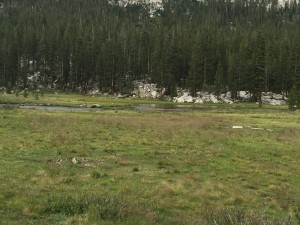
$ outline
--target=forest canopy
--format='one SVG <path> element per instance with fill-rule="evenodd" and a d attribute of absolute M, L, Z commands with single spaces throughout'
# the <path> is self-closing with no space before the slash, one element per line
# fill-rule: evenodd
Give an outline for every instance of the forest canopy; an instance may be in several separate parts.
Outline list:
<path fill-rule="evenodd" d="M 167 88 L 167 93 L 171 95 L 175 93 L 177 87 L 188 88 L 193 92 L 210 89 L 218 93 L 230 90 L 234 95 L 237 91 L 246 90 L 258 95 L 263 91 L 288 92 L 294 85 L 299 92 L 300 85 L 300 4 L 295 0 L 280 6 L 276 0 L 237 0 L 233 2 L 226 0 L 208 0 L 200 1 L 192 0 L 162 1 L 163 9 L 152 11 L 149 4 L 129 4 L 124 7 L 111 4 L 107 1 L 91 0 L 0 0 L 0 86 L 11 86 L 21 88 L 28 88 L 28 77 L 39 75 L 39 85 L 46 87 L 55 87 L 61 90 L 80 91 L 84 92 L 96 87 L 102 91 L 121 92 L 125 93 L 131 91 L 133 80 L 142 80 L 158 84 L 159 86 Z"/>

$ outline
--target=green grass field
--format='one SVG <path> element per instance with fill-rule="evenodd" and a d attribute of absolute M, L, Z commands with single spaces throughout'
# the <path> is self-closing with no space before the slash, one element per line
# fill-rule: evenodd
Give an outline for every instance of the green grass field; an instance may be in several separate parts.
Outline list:
<path fill-rule="evenodd" d="M 69 111 L 65 112 L 40 110 L 0 109 L 0 224 L 183 224 L 299 224 L 300 188 L 300 112 L 290 112 L 281 108 L 267 107 L 260 109 L 256 106 L 240 109 L 220 107 L 215 109 L 181 112 L 147 112 L 132 110 Z M 91 97 L 74 96 L 62 98 L 61 102 L 73 102 L 87 102 L 103 104 L 106 100 L 100 99 L 96 102 Z M 2 95 L 2 102 L 8 102 L 9 97 Z M 243 129 L 232 129 L 232 126 L 243 126 Z"/>
<path fill-rule="evenodd" d="M 138 99 L 127 99 L 107 97 L 108 98 L 101 98 L 97 96 L 69 93 L 50 93 L 40 94 L 36 96 L 34 93 L 30 92 L 26 98 L 22 95 L 17 96 L 14 94 L 0 94 L 0 104 L 4 104 L 8 103 L 15 104 L 36 104 L 41 105 L 64 106 L 71 106 L 78 107 L 81 105 L 90 106 L 94 104 L 101 104 L 101 106 L 110 107 L 121 106 L 125 106 L 135 104 L 176 104 L 171 102 L 164 102 L 156 100 Z"/>
<path fill-rule="evenodd" d="M 235 108 L 240 109 L 242 108 L 247 109 L 257 109 L 258 107 L 256 104 L 252 103 L 226 104 L 227 103 L 213 104 L 207 103 L 203 104 L 183 103 L 177 103 L 165 101 L 161 101 L 157 99 L 145 99 L 135 98 L 125 99 L 113 97 L 108 97 L 104 98 L 102 97 L 89 95 L 69 93 L 50 93 L 45 91 L 45 93 L 40 93 L 37 95 L 29 91 L 27 98 L 20 94 L 17 97 L 16 94 L 0 94 L 0 104 L 21 104 L 40 105 L 63 106 L 70 106 L 77 107 L 84 106 L 89 107 L 95 104 L 99 104 L 104 107 L 118 107 L 135 105 L 142 104 L 171 105 L 169 106 L 178 105 L 190 105 L 194 107 L 212 106 L 218 108 L 227 108 L 231 109 Z M 266 109 L 274 109 L 287 110 L 288 106 L 287 105 L 277 106 L 264 105 L 263 107 Z"/>

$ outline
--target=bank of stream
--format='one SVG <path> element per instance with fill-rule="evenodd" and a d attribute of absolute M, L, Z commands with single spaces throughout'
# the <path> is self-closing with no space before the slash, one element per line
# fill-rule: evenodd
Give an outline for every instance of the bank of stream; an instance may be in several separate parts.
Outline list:
<path fill-rule="evenodd" d="M 45 105 L 23 104 L 0 104 L 0 109 L 17 109 L 38 110 L 61 111 L 83 111 L 116 110 L 126 110 L 149 111 L 157 111 L 168 112 L 166 111 L 175 112 L 200 111 L 217 110 L 215 109 L 222 110 L 228 110 L 232 109 L 237 110 L 259 110 L 260 108 L 255 105 L 245 105 L 243 104 L 234 106 L 222 105 L 221 104 L 215 105 L 211 105 L 207 104 L 201 105 L 196 106 L 187 104 L 183 105 L 169 104 L 133 104 L 129 105 L 109 106 L 91 105 L 93 106 L 63 106 Z M 287 109 L 280 107 L 276 107 L 264 106 L 263 109 L 268 109 L 274 111 L 282 111 Z"/>
<path fill-rule="evenodd" d="M 60 111 L 79 111 L 94 110 L 92 111 L 99 110 L 128 110 L 149 111 L 182 111 L 203 110 L 209 110 L 219 108 L 216 106 L 209 106 L 197 107 L 190 105 L 177 105 L 149 104 L 136 104 L 125 106 L 112 106 L 106 107 L 108 106 L 87 107 L 65 106 L 59 106 L 39 105 L 35 105 L 13 104 L 0 104 L 0 109 L 18 109 L 39 110 Z"/>

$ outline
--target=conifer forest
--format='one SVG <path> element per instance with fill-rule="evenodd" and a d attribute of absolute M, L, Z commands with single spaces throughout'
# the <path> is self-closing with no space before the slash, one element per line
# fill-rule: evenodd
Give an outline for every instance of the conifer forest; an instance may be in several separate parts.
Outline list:
<path fill-rule="evenodd" d="M 40 77 L 40 85 L 51 88 L 55 85 L 59 90 L 86 92 L 95 86 L 102 91 L 128 93 L 132 88 L 133 80 L 141 80 L 151 82 L 165 88 L 171 97 L 178 87 L 190 89 L 194 95 L 197 91 L 210 90 L 219 93 L 229 90 L 233 95 L 242 90 L 250 91 L 256 99 L 262 91 L 282 92 L 287 93 L 294 87 L 300 90 L 300 3 L 295 0 L 281 5 L 275 0 L 206 0 L 202 1 L 190 0 L 163 0 L 162 7 L 153 11 L 151 4 L 129 4 L 125 7 L 103 0 L 0 0 L 0 86 L 24 88 L 28 87 L 28 77 L 38 73 Z"/>

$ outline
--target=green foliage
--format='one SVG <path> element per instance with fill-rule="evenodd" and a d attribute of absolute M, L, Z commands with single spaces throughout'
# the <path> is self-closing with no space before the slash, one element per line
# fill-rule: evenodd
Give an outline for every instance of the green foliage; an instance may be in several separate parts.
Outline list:
<path fill-rule="evenodd" d="M 223 66 L 219 63 L 216 71 L 215 80 L 215 91 L 217 95 L 221 94 L 224 90 L 225 89 L 224 84 L 225 83 L 223 79 L 224 79 L 224 75 Z"/>
<path fill-rule="evenodd" d="M 299 25 L 299 1 L 283 8 L 275 4 L 269 5 L 255 1 L 250 4 L 245 0 L 230 2 L 213 0 L 205 2 L 190 0 L 170 2 L 172 1 L 163 1 L 164 10 L 155 12 L 152 19 L 149 14 L 149 5 L 129 5 L 125 8 L 108 4 L 107 1 L 73 1 L 68 0 L 56 1 L 49 0 L 33 1 L 17 1 L 13 8 L 9 3 L 3 3 L 0 14 L 0 86 L 8 86 L 8 90 L 18 85 L 24 88 L 30 85 L 35 87 L 39 84 L 65 91 L 78 91 L 85 92 L 97 86 L 103 91 L 130 93 L 133 80 L 148 80 L 166 88 L 169 95 L 176 95 L 176 87 L 189 88 L 194 95 L 207 86 L 215 86 L 217 94 L 228 88 L 235 98 L 238 90 L 249 90 L 257 101 L 260 101 L 262 91 L 289 91 L 293 82 L 300 83 L 299 33 L 297 29 Z M 28 80 L 28 74 L 38 74 L 39 76 Z"/>
<path fill-rule="evenodd" d="M 39 90 L 34 90 L 33 92 L 34 98 L 35 100 L 39 100 L 40 92 Z"/>
<path fill-rule="evenodd" d="M 300 95 L 298 91 L 297 90 L 296 86 L 294 85 L 289 94 L 288 104 L 289 110 L 293 111 L 297 109 L 298 107 L 299 109 L 299 103 L 300 105 L 299 101 Z"/>
<path fill-rule="evenodd" d="M 12 83 L 9 81 L 6 88 L 6 92 L 7 94 L 11 94 L 12 90 L 13 86 L 12 88 Z"/>
<path fill-rule="evenodd" d="M 296 218 L 299 225 L 300 223 L 300 206 L 299 206 L 296 212 Z"/>
<path fill-rule="evenodd" d="M 26 98 L 29 96 L 29 93 L 27 89 L 25 89 L 23 93 L 23 97 Z"/>

